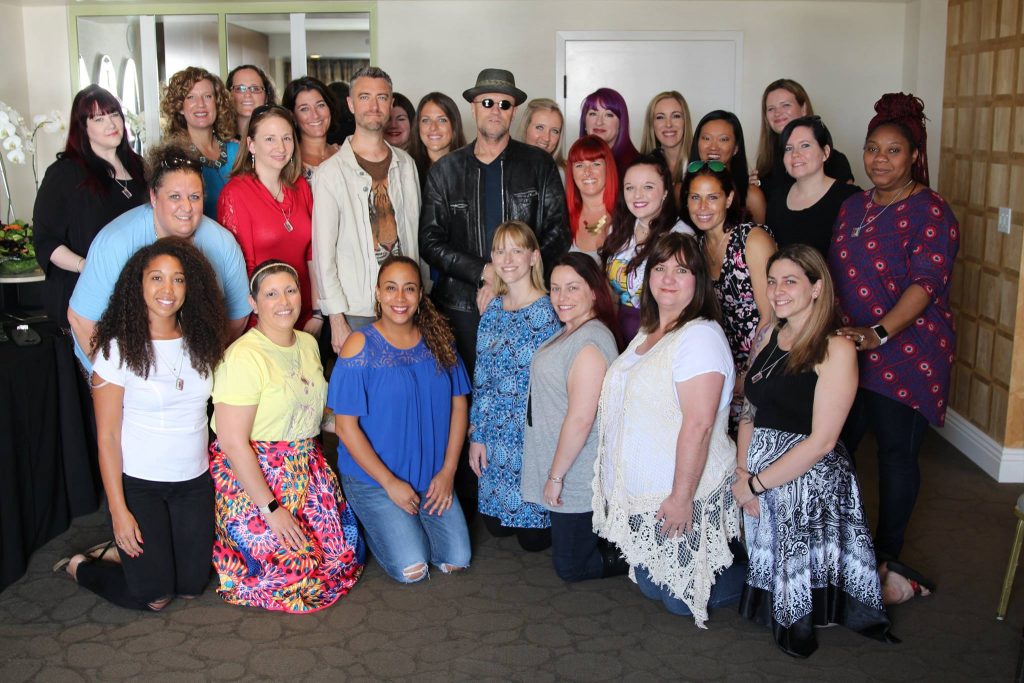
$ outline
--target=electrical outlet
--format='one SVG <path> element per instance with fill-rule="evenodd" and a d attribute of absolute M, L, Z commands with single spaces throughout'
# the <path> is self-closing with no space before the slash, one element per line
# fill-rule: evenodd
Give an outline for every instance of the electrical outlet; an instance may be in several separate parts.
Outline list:
<path fill-rule="evenodd" d="M 999 233 L 1010 234 L 1011 230 L 1011 217 L 1012 213 L 1010 208 L 1006 207 L 1000 207 L 999 210 L 998 224 L 997 229 Z"/>

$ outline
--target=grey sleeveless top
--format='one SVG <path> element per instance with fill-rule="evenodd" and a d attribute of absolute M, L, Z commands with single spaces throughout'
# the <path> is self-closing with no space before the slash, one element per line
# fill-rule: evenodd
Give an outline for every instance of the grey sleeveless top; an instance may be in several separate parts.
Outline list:
<path fill-rule="evenodd" d="M 602 353 L 609 365 L 619 355 L 613 335 L 601 322 L 591 319 L 566 338 L 562 330 L 548 340 L 535 352 L 531 366 L 529 396 L 521 482 L 522 500 L 548 507 L 542 496 L 568 407 L 567 381 L 570 370 L 577 355 L 586 345 L 593 345 Z M 590 512 L 593 494 L 594 463 L 597 456 L 598 438 L 598 422 L 596 418 L 583 448 L 565 476 L 561 497 L 563 506 L 548 509 L 564 513 L 577 513 Z"/>

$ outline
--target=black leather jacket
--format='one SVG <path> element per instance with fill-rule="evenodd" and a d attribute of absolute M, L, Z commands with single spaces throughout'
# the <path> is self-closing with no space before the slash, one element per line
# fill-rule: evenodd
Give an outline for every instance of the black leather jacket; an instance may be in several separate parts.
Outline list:
<path fill-rule="evenodd" d="M 423 194 L 419 230 L 420 256 L 441 274 L 431 293 L 434 301 L 442 306 L 465 312 L 476 312 L 477 285 L 485 265 L 490 259 L 490 246 L 482 221 L 483 211 L 481 192 L 482 172 L 474 153 L 475 141 L 443 157 L 431 166 Z M 550 155 L 538 148 L 511 139 L 499 158 L 502 165 L 502 212 L 504 220 L 520 220 L 533 228 L 537 236 L 546 273 L 567 250 L 570 242 L 567 224 L 565 194 L 556 165 Z"/>

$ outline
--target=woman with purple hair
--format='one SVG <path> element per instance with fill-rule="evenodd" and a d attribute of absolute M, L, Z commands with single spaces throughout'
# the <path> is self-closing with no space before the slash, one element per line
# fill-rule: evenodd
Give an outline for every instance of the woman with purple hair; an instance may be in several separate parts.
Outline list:
<path fill-rule="evenodd" d="M 585 98 L 581 106 L 580 135 L 596 135 L 607 143 L 611 149 L 618 169 L 625 169 L 639 153 L 629 137 L 629 117 L 626 102 L 618 92 L 609 88 L 600 88 Z"/>

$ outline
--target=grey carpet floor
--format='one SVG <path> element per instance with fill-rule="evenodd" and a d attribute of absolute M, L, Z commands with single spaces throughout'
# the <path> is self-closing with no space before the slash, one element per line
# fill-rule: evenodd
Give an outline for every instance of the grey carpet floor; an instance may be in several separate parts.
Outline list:
<path fill-rule="evenodd" d="M 938 581 L 938 593 L 889 610 L 900 645 L 883 645 L 841 628 L 818 630 L 819 650 L 808 660 L 793 660 L 775 648 L 769 631 L 740 618 L 734 608 L 713 610 L 707 631 L 649 601 L 624 577 L 566 586 L 552 573 L 549 553 L 525 554 L 512 539 L 491 539 L 480 526 L 473 527 L 473 568 L 459 576 L 433 575 L 429 582 L 406 587 L 393 583 L 372 562 L 353 591 L 328 610 L 309 615 L 286 615 L 224 605 L 212 589 L 193 602 L 176 601 L 160 614 L 129 612 L 108 604 L 49 569 L 58 558 L 109 537 L 107 518 L 101 512 L 75 520 L 73 527 L 35 553 L 26 576 L 0 594 L 0 681 L 136 680 L 161 681 L 247 680 L 572 681 L 736 680 L 899 681 L 1010 680 L 1014 677 L 1024 623 L 1024 577 L 1020 577 L 1006 621 L 995 621 L 995 611 L 1016 520 L 1011 510 L 1022 486 L 999 485 L 932 433 L 923 453 L 924 485 L 903 559 Z M 876 499 L 873 458 L 864 456 L 859 469 L 871 517 Z"/>

